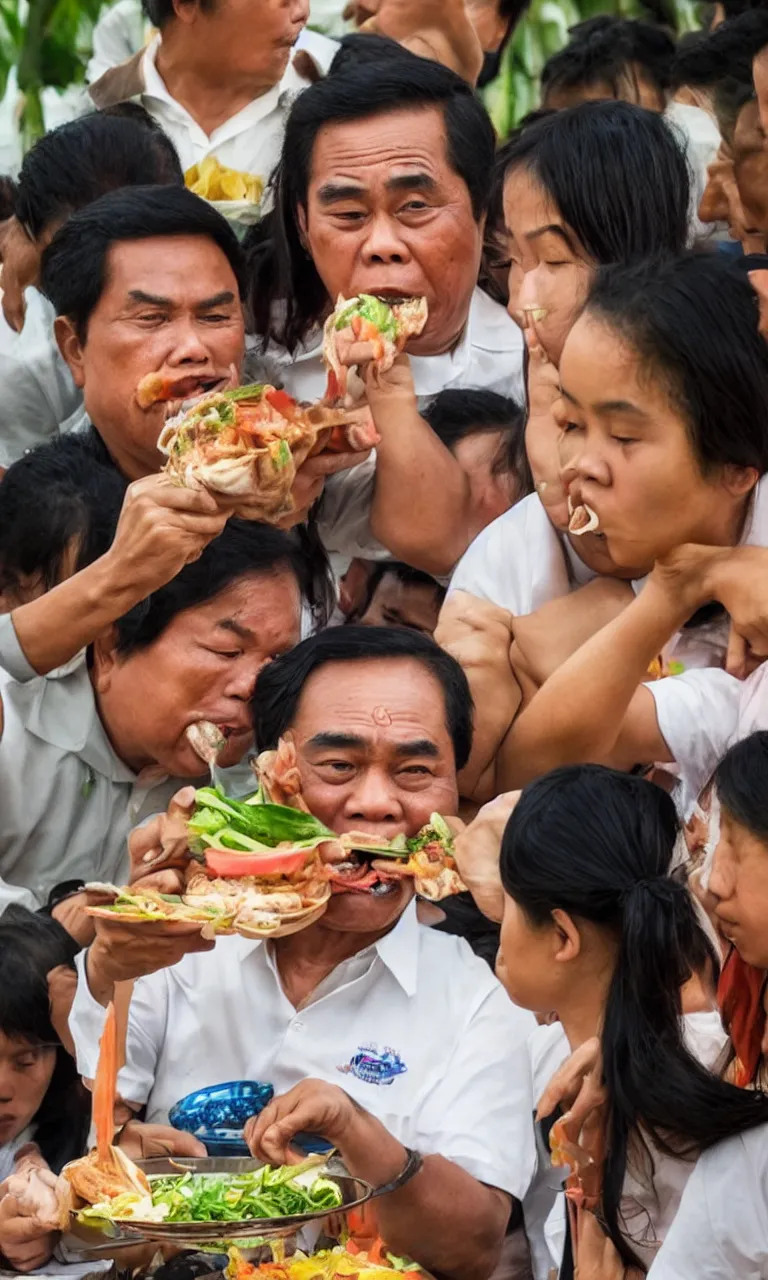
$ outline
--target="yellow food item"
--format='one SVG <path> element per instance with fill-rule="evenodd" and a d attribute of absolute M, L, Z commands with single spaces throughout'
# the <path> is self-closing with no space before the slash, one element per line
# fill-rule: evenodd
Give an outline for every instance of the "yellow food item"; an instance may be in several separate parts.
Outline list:
<path fill-rule="evenodd" d="M 244 200 L 256 204 L 260 203 L 264 190 L 264 183 L 261 177 L 222 166 L 214 156 L 208 156 L 198 164 L 191 166 L 185 173 L 185 184 L 189 190 L 209 201 L 221 201 Z"/>

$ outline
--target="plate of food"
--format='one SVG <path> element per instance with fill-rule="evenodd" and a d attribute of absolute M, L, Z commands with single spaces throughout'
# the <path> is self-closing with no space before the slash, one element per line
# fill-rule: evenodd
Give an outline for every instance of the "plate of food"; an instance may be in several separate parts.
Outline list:
<path fill-rule="evenodd" d="M 391 1253 L 381 1240 L 377 1239 L 365 1249 L 359 1248 L 353 1240 L 333 1248 L 319 1250 L 310 1255 L 299 1250 L 291 1256 L 258 1265 L 247 1260 L 235 1246 L 228 1250 L 229 1261 L 224 1274 L 227 1280 L 348 1280 L 394 1280 L 397 1274 L 411 1280 L 430 1280 L 428 1274 L 417 1264 Z"/>
<path fill-rule="evenodd" d="M 287 1236 L 331 1213 L 342 1213 L 365 1203 L 373 1195 L 373 1188 L 324 1155 L 314 1155 L 297 1164 L 275 1168 L 249 1157 L 160 1158 L 134 1162 L 113 1142 L 118 1063 L 118 1040 L 115 1007 L 110 1004 L 101 1041 L 93 1093 L 93 1116 L 97 1146 L 87 1155 L 66 1165 L 61 1173 L 71 1233 L 92 1245 L 100 1236 L 113 1240 L 129 1236 L 202 1245 L 227 1240 L 271 1239 Z"/>
<path fill-rule="evenodd" d="M 254 765 L 259 787 L 241 800 L 229 799 L 219 787 L 203 787 L 196 792 L 194 809 L 187 823 L 188 846 L 191 859 L 186 871 L 184 893 L 170 896 L 141 886 L 87 885 L 88 890 L 105 900 L 86 909 L 91 916 L 143 925 L 199 925 L 205 937 L 236 933 L 252 939 L 285 937 L 320 920 L 334 891 L 383 892 L 387 885 L 404 877 L 412 877 L 417 894 L 436 902 L 465 890 L 454 857 L 453 835 L 446 819 L 437 812 L 415 837 L 385 840 L 364 832 L 334 833 L 309 812 L 301 794 L 293 744 L 282 740 L 276 751 L 261 753 Z"/>

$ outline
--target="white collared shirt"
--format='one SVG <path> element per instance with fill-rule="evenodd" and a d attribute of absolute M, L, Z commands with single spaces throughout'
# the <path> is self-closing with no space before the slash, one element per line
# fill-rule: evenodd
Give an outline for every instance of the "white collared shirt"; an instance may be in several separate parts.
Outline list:
<path fill-rule="evenodd" d="M 522 405 L 525 401 L 522 332 L 503 308 L 477 287 L 472 296 L 467 324 L 461 339 L 451 352 L 434 356 L 411 356 L 411 367 L 420 408 L 424 409 L 431 399 L 445 389 L 486 389 L 512 398 Z M 326 484 L 319 515 L 319 532 L 327 551 L 344 556 L 386 559 L 389 554 L 373 536 L 370 529 L 370 513 L 375 481 L 375 452 L 364 464 L 331 477 Z M 269 355 L 279 361 L 286 390 L 300 400 L 317 401 L 325 395 L 327 374 L 322 357 L 322 344 L 319 340 L 294 355 L 270 347 Z"/>
<path fill-rule="evenodd" d="M 127 837 L 130 830 L 149 815 L 165 810 L 171 795 L 190 780 L 171 779 L 155 768 L 136 775 L 116 756 L 98 714 L 87 665 L 81 662 L 68 674 L 56 679 L 39 676 L 22 684 L 0 669 L 0 688 L 5 722 L 0 743 L 0 911 L 12 901 L 31 906 L 41 905 L 54 885 L 70 879 L 123 882 L 128 871 Z"/>
<path fill-rule="evenodd" d="M 679 1210 L 659 1253 L 648 1274 L 648 1280 L 727 1280 L 768 1280 L 768 1126 L 764 1125 L 715 1145 L 701 1156 L 683 1194 Z"/>
<path fill-rule="evenodd" d="M 291 60 L 280 82 L 232 116 L 208 136 L 186 108 L 171 96 L 157 70 L 156 58 L 161 39 L 158 34 L 148 45 L 142 61 L 144 87 L 141 103 L 171 139 L 179 155 L 182 170 L 186 171 L 209 156 L 215 156 L 223 166 L 260 177 L 266 185 L 280 157 L 286 120 L 294 99 L 309 84 L 295 69 Z M 317 61 L 321 42 L 326 48 L 325 64 L 329 64 L 336 47 L 334 43 L 313 32 L 308 50 Z"/>
<path fill-rule="evenodd" d="M 529 1185 L 535 1159 L 526 1039 L 534 1023 L 532 1015 L 515 1007 L 483 961 L 477 959 L 463 939 L 436 933 L 417 922 L 415 902 L 410 904 L 391 932 L 374 945 L 341 964 L 313 992 L 310 1001 L 297 1011 L 283 992 L 271 945 L 235 937 L 219 938 L 214 952 L 188 955 L 177 965 L 136 981 L 130 1007 L 125 1068 L 120 1072 L 119 1091 L 125 1099 L 147 1105 L 147 1122 L 166 1123 L 170 1106 L 192 1091 L 227 1080 L 248 1079 L 270 1083 L 278 1096 L 308 1077 L 341 1086 L 405 1145 L 452 1160 L 478 1179 L 520 1197 Z M 105 1012 L 90 995 L 81 960 L 77 992 L 70 1017 L 80 1072 L 93 1078 Z"/>
<path fill-rule="evenodd" d="M 3 393 L 0 399 L 0 467 L 8 467 L 27 451 L 58 436 L 60 427 L 82 406 L 82 393 L 76 388 L 70 372 L 58 349 L 53 331 L 54 307 L 35 287 L 25 289 L 26 314 L 23 329 L 18 333 L 13 330 L 0 311 L 0 383 Z"/>

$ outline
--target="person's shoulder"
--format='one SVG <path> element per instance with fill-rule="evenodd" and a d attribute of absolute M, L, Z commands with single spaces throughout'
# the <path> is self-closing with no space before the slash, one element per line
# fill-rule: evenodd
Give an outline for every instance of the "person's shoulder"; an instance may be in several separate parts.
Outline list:
<path fill-rule="evenodd" d="M 473 952 L 468 942 L 462 937 L 437 931 L 426 925 L 419 925 L 419 937 L 418 986 L 429 995 L 430 1003 L 440 1008 L 457 1032 L 492 1001 L 495 1020 L 517 1027 L 523 1039 L 530 1033 L 529 1014 L 512 1003 L 501 984 L 486 962 Z"/>
<path fill-rule="evenodd" d="M 480 288 L 475 287 L 470 306 L 470 331 L 471 343 L 473 347 L 492 352 L 508 353 L 512 352 L 517 353 L 522 351 L 524 342 L 521 329 L 504 308 Z"/>
<path fill-rule="evenodd" d="M 458 564 L 451 582 L 451 588 L 477 594 L 515 613 L 528 612 L 531 604 L 525 597 L 525 567 L 541 548 L 542 544 L 558 537 L 537 494 L 530 494 L 494 520 L 473 541 Z"/>

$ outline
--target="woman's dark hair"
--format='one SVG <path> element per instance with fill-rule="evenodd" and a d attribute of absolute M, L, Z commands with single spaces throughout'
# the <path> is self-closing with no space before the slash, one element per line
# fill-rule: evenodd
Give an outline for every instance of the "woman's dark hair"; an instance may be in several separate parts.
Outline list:
<path fill-rule="evenodd" d="M 142 0 L 142 9 L 152 25 L 161 30 L 175 15 L 173 0 Z M 204 12 L 210 12 L 215 8 L 216 0 L 196 0 L 197 6 Z"/>
<path fill-rule="evenodd" d="M 106 283 L 106 267 L 109 250 L 117 243 L 161 237 L 198 236 L 213 241 L 229 261 L 242 298 L 245 292 L 245 276 L 242 252 L 235 233 L 222 215 L 209 204 L 183 187 L 136 186 L 110 192 L 72 214 L 56 234 L 42 256 L 41 289 L 51 301 L 57 314 L 70 317 L 81 340 L 85 342 L 89 318 L 98 304 Z"/>
<path fill-rule="evenodd" d="M 721 132 L 726 139 L 731 139 L 741 107 L 754 98 L 752 69 L 753 53 L 753 39 L 749 30 L 743 30 L 741 23 L 726 21 L 707 36 L 700 34 L 698 38 L 678 46 L 672 70 L 673 86 L 688 85 L 712 90 L 713 104 Z"/>
<path fill-rule="evenodd" d="M 664 253 L 681 254 L 687 243 L 690 194 L 689 173 L 685 155 L 675 135 L 660 115 L 622 101 L 589 102 L 555 113 L 526 129 L 504 152 L 504 173 L 523 167 L 543 189 L 595 263 L 632 262 Z"/>
<path fill-rule="evenodd" d="M 636 82 L 638 68 L 642 71 L 660 95 L 665 94 L 670 86 L 672 64 L 675 52 L 675 44 L 670 34 L 658 26 L 642 21 L 601 14 L 571 27 L 569 32 L 571 39 L 566 47 L 549 58 L 541 74 L 542 90 L 549 93 L 607 83 L 614 97 L 620 97 L 627 82 Z"/>
<path fill-rule="evenodd" d="M 485 389 L 450 389 L 439 393 L 432 401 L 424 413 L 424 417 L 445 446 L 451 450 L 463 439 L 470 435 L 502 431 L 504 435 L 501 446 L 492 468 L 493 473 L 512 472 L 518 479 L 521 497 L 533 492 L 533 483 L 525 447 L 526 412 L 512 399 Z"/>
<path fill-rule="evenodd" d="M 9 468 L 0 484 L 0 591 L 18 591 L 24 588 L 24 577 L 37 576 L 46 592 L 63 578 L 65 556 L 74 543 L 76 556 L 69 567 L 69 572 L 78 572 L 107 552 L 112 541 L 123 500 L 125 485 L 116 469 L 96 461 L 77 435 L 66 435 L 25 455 Z"/>
<path fill-rule="evenodd" d="M 118 652 L 128 654 L 151 645 L 182 611 L 206 604 L 238 579 L 251 575 L 269 576 L 287 572 L 295 577 L 304 598 L 312 588 L 306 559 L 296 539 L 272 526 L 230 518 L 221 534 L 208 544 L 199 559 L 185 566 L 175 578 L 141 602 L 116 622 Z"/>
<path fill-rule="evenodd" d="M 699 1151 L 768 1121 L 768 1097 L 728 1085 L 694 1058 L 684 1043 L 680 991 L 702 953 L 703 934 L 689 888 L 669 875 L 678 828 L 673 802 L 662 789 L 641 778 L 592 765 L 559 768 L 525 788 L 503 835 L 500 870 L 504 888 L 535 926 L 548 923 L 555 908 L 598 926 L 615 937 L 618 945 L 616 964 L 608 992 L 601 1034 L 604 1078 L 608 1096 L 602 1212 L 607 1231 L 626 1265 L 638 1265 L 622 1227 L 621 1202 L 628 1159 L 647 1134 L 659 1150 L 673 1156 L 694 1158 Z M 653 1161 L 647 1150 L 646 1173 L 652 1177 Z"/>
<path fill-rule="evenodd" d="M 733 819 L 762 841 L 768 842 L 768 794 L 765 789 L 768 776 L 768 731 L 758 731 L 741 740 L 731 747 L 719 763 L 714 775 L 715 790 L 721 805 Z"/>
<path fill-rule="evenodd" d="M 655 379 L 662 380 L 687 422 L 694 451 L 703 473 L 726 464 L 755 468 L 761 476 L 768 470 L 768 348 L 759 331 L 759 300 L 748 279 L 719 254 L 689 254 L 674 260 L 601 268 L 594 282 L 584 310 L 609 326 L 638 353 L 640 361 Z"/>
<path fill-rule="evenodd" d="M 457 661 L 437 645 L 430 637 L 410 629 L 351 625 L 330 628 L 304 641 L 263 668 L 258 677 L 253 697 L 252 708 L 256 743 L 259 750 L 272 749 L 294 721 L 303 689 L 312 675 L 328 664 L 404 658 L 412 659 L 424 666 L 440 685 L 444 695 L 446 723 L 453 745 L 457 772 L 463 767 L 469 757 L 472 740 L 473 702 L 466 677 Z"/>
<path fill-rule="evenodd" d="M 58 1173 L 66 1162 L 83 1154 L 86 1148 L 90 1114 L 90 1096 L 83 1087 L 75 1062 L 61 1044 L 51 1022 L 47 974 L 59 965 L 72 966 L 79 946 L 55 920 L 35 914 L 17 905 L 10 905 L 0 917 L 0 1031 L 8 1038 L 18 1038 L 34 1044 L 56 1046 L 56 1063 L 50 1084 L 36 1117 L 34 1139 L 52 1170 Z"/>
<path fill-rule="evenodd" d="M 0 223 L 14 216 L 17 193 L 17 187 L 15 179 L 8 175 L 0 175 Z"/>
<path fill-rule="evenodd" d="M 327 291 L 301 240 L 298 212 L 306 209 L 312 157 L 318 133 L 326 126 L 374 118 L 399 111 L 441 110 L 445 120 L 448 162 L 467 186 L 475 218 L 479 221 L 488 207 L 495 143 L 493 128 L 483 105 L 466 82 L 440 64 L 403 50 L 376 62 L 375 75 L 369 65 L 350 65 L 307 88 L 296 100 L 288 118 L 281 159 L 273 175 L 274 209 L 246 238 L 249 276 L 249 305 L 255 332 L 293 351 L 323 316 L 329 301 Z"/>
<path fill-rule="evenodd" d="M 179 160 L 172 142 L 141 108 L 136 107 L 146 119 L 122 118 L 107 112 L 98 112 L 64 124 L 42 137 L 25 156 L 18 178 L 15 205 L 16 216 L 33 237 L 109 192 L 131 186 L 172 185 L 183 187 L 184 180 Z"/>

